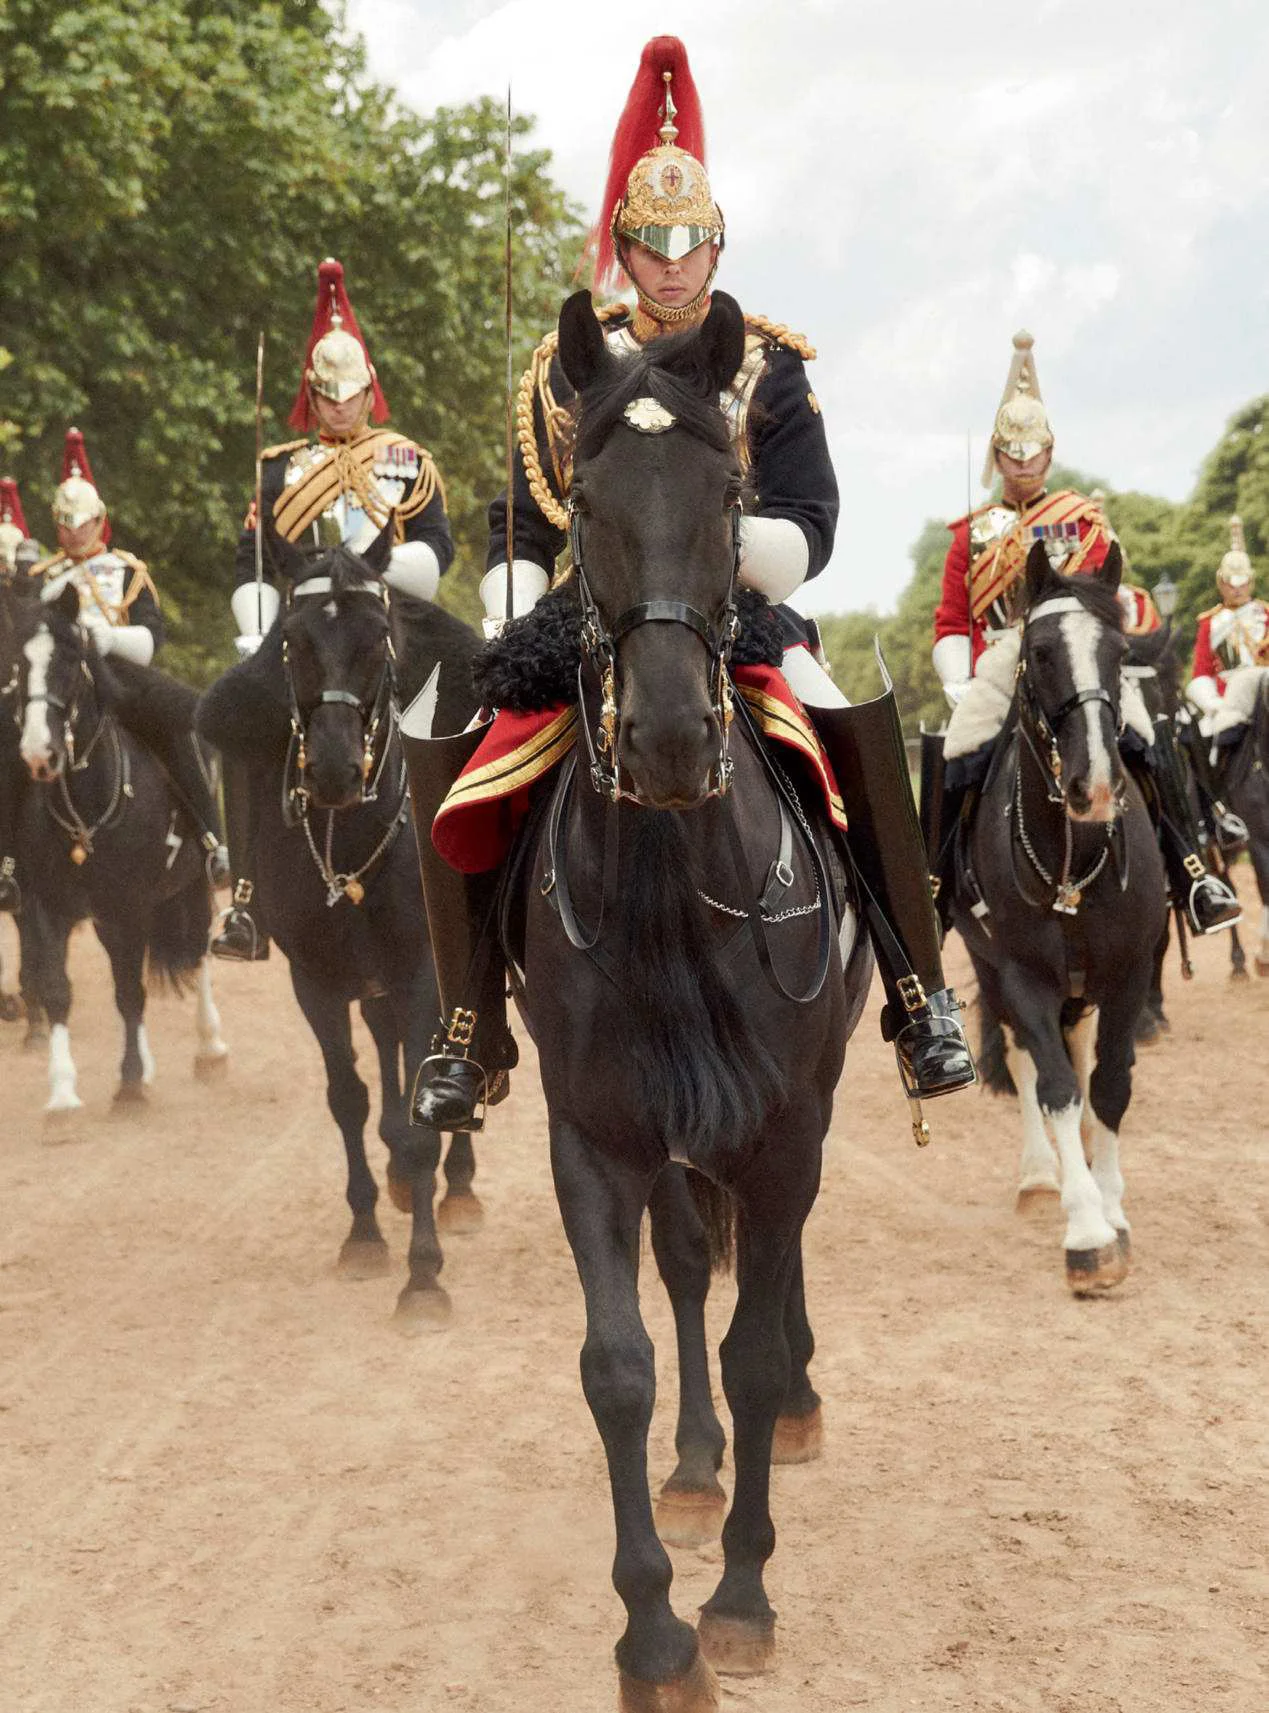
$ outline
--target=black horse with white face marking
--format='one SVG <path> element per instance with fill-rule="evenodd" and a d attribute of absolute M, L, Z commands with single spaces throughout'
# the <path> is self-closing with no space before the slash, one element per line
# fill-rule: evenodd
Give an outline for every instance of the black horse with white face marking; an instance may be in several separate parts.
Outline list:
<path fill-rule="evenodd" d="M 1156 947 L 1166 925 L 1166 893 L 1161 859 L 1144 801 L 1120 762 L 1117 746 L 1120 672 L 1125 643 L 1116 595 L 1122 562 L 1115 546 L 1099 572 L 1067 578 L 1051 571 L 1042 544 L 1035 544 L 1027 563 L 1027 596 L 1017 688 L 1008 721 L 999 738 L 968 843 L 968 865 L 958 872 L 954 913 L 979 977 L 986 1041 L 1003 1024 L 1007 1061 L 1022 1102 L 1023 1142 L 1019 1204 L 1060 1192 L 1067 1219 L 1064 1241 L 1068 1283 L 1080 1295 L 1119 1283 L 1129 1268 L 1129 1226 L 1123 1211 L 1117 1135 L 1130 1099 L 1134 1026 L 1149 988 Z M 1091 1140 L 1091 1170 L 1085 1159 L 1084 1135 Z"/>
<path fill-rule="evenodd" d="M 68 1025 L 71 995 L 66 969 L 67 936 L 75 922 L 90 916 L 112 963 L 116 1003 L 124 1023 L 124 1050 L 116 1101 L 140 1100 L 154 1068 L 144 1028 L 145 968 L 180 985 L 187 977 L 197 989 L 198 1071 L 218 1069 L 226 1060 L 205 954 L 212 902 L 202 849 L 183 821 L 180 805 L 161 766 L 111 711 L 120 693 L 112 672 L 78 623 L 79 591 L 68 587 L 54 603 L 24 602 L 17 615 L 18 667 L 16 702 L 21 726 L 20 753 L 31 780 L 19 813 L 18 856 L 24 891 L 22 915 L 23 984 L 49 1021 L 49 1115 L 68 1114 L 80 1107 Z M 189 735 L 196 693 L 164 674 L 146 669 L 146 718 Z"/>
<path fill-rule="evenodd" d="M 413 1213 L 408 1279 L 399 1296 L 398 1313 L 422 1321 L 447 1319 L 450 1303 L 439 1282 L 442 1258 L 433 1203 L 441 1139 L 435 1130 L 410 1128 L 405 1096 L 429 1044 L 438 1005 L 421 895 L 397 713 L 397 669 L 414 684 L 436 658 L 468 663 L 479 643 L 473 632 L 429 603 L 390 597 L 379 577 L 392 547 L 391 524 L 362 557 L 340 546 L 314 558 L 275 535 L 272 555 L 294 584 L 288 606 L 256 657 L 229 671 L 201 700 L 198 725 L 209 740 L 250 762 L 257 810 L 255 902 L 263 925 L 288 959 L 294 993 L 323 1053 L 330 1110 L 345 1144 L 352 1225 L 341 1251 L 341 1267 L 355 1277 L 384 1271 L 389 1256 L 375 1211 L 379 1191 L 364 1148 L 370 1096 L 355 1067 L 349 1008 L 356 1001 L 376 1044 L 382 1097 L 379 1132 L 389 1151 L 388 1184 L 394 1204 Z M 474 1230 L 482 1210 L 470 1189 L 475 1167 L 469 1135 L 458 1134 L 448 1149 L 440 1224 L 453 1231 Z M 446 712 L 461 724 L 475 709 L 469 669 L 446 674 L 455 702 Z M 274 699 L 275 680 L 286 685 L 286 701 Z"/>
<path fill-rule="evenodd" d="M 716 1708 L 718 1691 L 711 1668 L 760 1671 L 770 1659 L 775 1626 L 762 1575 L 775 1541 L 768 1500 L 773 1443 L 780 1416 L 813 1417 L 816 1401 L 805 1372 L 812 1346 L 802 1293 L 801 1232 L 816 1195 L 833 1094 L 871 972 L 866 938 L 846 932 L 846 976 L 822 838 L 778 780 L 724 670 L 733 630 L 739 476 L 717 399 L 741 363 L 745 328 L 737 305 L 720 292 L 700 332 L 662 340 L 625 360 L 610 356 L 586 292 L 568 302 L 560 319 L 560 360 L 581 401 L 572 490 L 574 563 L 581 588 L 583 667 L 579 740 L 521 868 L 523 1012 L 539 1051 L 557 1196 L 585 1295 L 587 1322 L 581 1378 L 608 1456 L 617 1538 L 613 1578 L 629 1618 L 617 1650 L 623 1707 Z M 712 1504 L 724 1437 L 709 1399 L 700 1311 L 708 1275 L 680 1240 L 685 1165 L 714 1212 L 725 1195 L 736 1210 L 738 1302 L 720 1357 L 734 1425 L 735 1493 L 722 1533 L 724 1571 L 695 1631 L 671 1610 L 671 1562 L 657 1538 L 646 1463 L 655 1371 L 637 1300 L 641 1221 L 651 1199 L 666 1283 L 676 1273 L 682 1385 L 695 1405 L 679 1422 L 677 1492 Z M 783 849 L 780 907 L 760 899 Z"/>

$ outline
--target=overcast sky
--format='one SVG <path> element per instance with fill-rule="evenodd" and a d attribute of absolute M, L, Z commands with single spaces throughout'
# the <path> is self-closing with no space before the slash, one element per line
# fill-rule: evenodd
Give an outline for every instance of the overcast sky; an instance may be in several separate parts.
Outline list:
<path fill-rule="evenodd" d="M 1269 386 L 1269 32 L 1263 0 L 1147 5 L 1129 0 L 843 5 L 831 0 L 680 0 L 663 11 L 571 0 L 349 0 L 348 22 L 367 39 L 373 73 L 421 112 L 488 93 L 534 115 L 560 181 L 593 219 L 602 190 L 609 143 L 646 38 L 664 31 L 684 38 L 704 105 L 712 186 L 728 222 L 721 283 L 745 306 L 806 332 L 821 354 L 809 371 L 825 417 L 844 504 L 835 554 L 805 601 L 808 609 L 891 608 L 910 573 L 908 550 L 926 518 L 964 513 L 967 433 L 972 434 L 974 494 L 1016 327 L 1029 328 L 1061 459 L 1124 486 L 1182 499 L 1231 411 Z"/>

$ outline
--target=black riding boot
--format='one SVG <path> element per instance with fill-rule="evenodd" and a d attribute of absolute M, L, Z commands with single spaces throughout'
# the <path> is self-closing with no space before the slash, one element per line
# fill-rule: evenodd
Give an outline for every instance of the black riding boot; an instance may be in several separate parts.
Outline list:
<path fill-rule="evenodd" d="M 206 858 L 208 878 L 213 886 L 223 885 L 229 880 L 229 867 L 213 785 L 200 741 L 190 726 L 177 724 L 167 697 L 167 684 L 160 674 L 130 663 L 111 661 L 111 670 L 122 692 L 114 708 L 124 727 L 143 743 L 160 764 L 185 815 L 194 828 Z"/>
<path fill-rule="evenodd" d="M 415 830 L 441 1013 L 430 1056 L 420 1065 L 411 1099 L 410 1122 L 444 1131 L 475 1131 L 483 1128 L 485 1108 L 500 1103 L 510 1091 L 509 1071 L 518 1063 L 518 1050 L 507 1025 L 505 972 L 494 919 L 499 874 L 464 875 L 452 868 L 436 851 L 431 838 L 432 822 L 441 802 L 484 735 L 483 729 L 440 738 L 410 734 L 408 718 L 402 728 Z"/>
<path fill-rule="evenodd" d="M 1198 936 L 1234 926 L 1241 918 L 1241 908 L 1234 892 L 1225 881 L 1208 872 L 1201 854 L 1201 838 L 1189 798 L 1183 766 L 1170 720 L 1165 716 L 1156 717 L 1151 775 L 1158 801 L 1158 832 L 1173 901 L 1182 908 L 1191 929 Z"/>
<path fill-rule="evenodd" d="M 21 907 L 21 889 L 17 879 L 15 851 L 19 795 L 22 788 L 22 780 L 18 770 L 21 766 L 15 743 L 13 754 L 0 756 L 0 912 L 17 913 Z"/>
<path fill-rule="evenodd" d="M 954 898 L 957 833 L 969 794 L 968 785 L 949 786 L 944 755 L 945 732 L 921 732 L 921 767 L 919 809 L 921 833 L 929 864 L 931 889 L 943 942 L 951 929 Z"/>
<path fill-rule="evenodd" d="M 222 914 L 208 946 L 213 956 L 232 961 L 262 961 L 269 956 L 269 937 L 252 912 L 256 826 L 250 763 L 238 756 L 226 754 L 222 758 L 222 790 L 231 869 L 234 881 L 231 905 Z"/>
<path fill-rule="evenodd" d="M 1210 760 L 1208 745 L 1194 721 L 1187 721 L 1174 727 L 1175 737 L 1189 764 L 1198 796 L 1201 821 L 1210 828 L 1222 861 L 1227 865 L 1238 855 L 1249 848 L 1250 837 L 1246 822 L 1228 807 L 1223 799 L 1215 770 Z"/>
<path fill-rule="evenodd" d="M 882 1015 L 882 1037 L 894 1043 L 904 1089 L 910 1101 L 936 1097 L 973 1084 L 977 1073 L 959 1017 L 959 1004 L 943 975 L 929 872 L 893 690 L 887 677 L 887 691 L 876 700 L 841 709 L 808 708 L 833 766 L 847 811 L 849 850 L 861 884 L 862 900 L 888 1001 Z M 913 1124 L 920 1141 L 927 1133 L 919 1116 Z"/>

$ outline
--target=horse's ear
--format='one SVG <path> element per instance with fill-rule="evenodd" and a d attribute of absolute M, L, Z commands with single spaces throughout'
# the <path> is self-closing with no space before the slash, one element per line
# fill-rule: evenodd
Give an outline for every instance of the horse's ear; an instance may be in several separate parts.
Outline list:
<path fill-rule="evenodd" d="M 1104 562 L 1093 574 L 1097 580 L 1112 590 L 1117 590 L 1121 582 L 1123 565 L 1122 552 L 1119 542 L 1115 541 L 1110 544 Z"/>
<path fill-rule="evenodd" d="M 572 295 L 563 305 L 558 324 L 560 361 L 566 378 L 577 393 L 582 394 L 598 377 L 605 365 L 608 355 L 601 324 L 594 312 L 589 291 L 583 289 Z"/>
<path fill-rule="evenodd" d="M 382 577 L 389 564 L 394 544 L 395 532 L 395 514 L 390 514 L 383 528 L 372 542 L 359 556 L 369 568 L 375 577 Z"/>
<path fill-rule="evenodd" d="M 1156 666 L 1165 654 L 1172 639 L 1172 622 L 1170 617 L 1158 628 L 1153 631 L 1137 634 L 1129 638 L 1129 657 L 1134 664 Z"/>
<path fill-rule="evenodd" d="M 744 359 L 746 332 L 743 314 L 737 301 L 724 291 L 715 291 L 711 298 L 711 306 L 699 336 L 698 349 L 714 381 L 714 390 L 721 392 L 732 384 Z"/>
<path fill-rule="evenodd" d="M 272 517 L 266 514 L 264 522 L 265 537 L 269 550 L 269 558 L 272 565 L 293 582 L 303 580 L 308 573 L 309 560 L 304 551 L 286 538 L 277 528 Z"/>
<path fill-rule="evenodd" d="M 1051 567 L 1043 540 L 1037 539 L 1028 552 L 1025 569 L 1026 602 L 1028 609 L 1038 602 L 1046 585 L 1051 577 Z"/>

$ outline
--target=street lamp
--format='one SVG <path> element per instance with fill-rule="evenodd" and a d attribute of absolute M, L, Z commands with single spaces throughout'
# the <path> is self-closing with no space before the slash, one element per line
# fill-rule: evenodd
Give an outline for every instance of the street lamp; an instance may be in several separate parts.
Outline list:
<path fill-rule="evenodd" d="M 1158 610 L 1162 618 L 1166 620 L 1172 616 L 1175 611 L 1179 592 L 1178 588 L 1165 571 L 1153 587 L 1153 596 Z"/>

